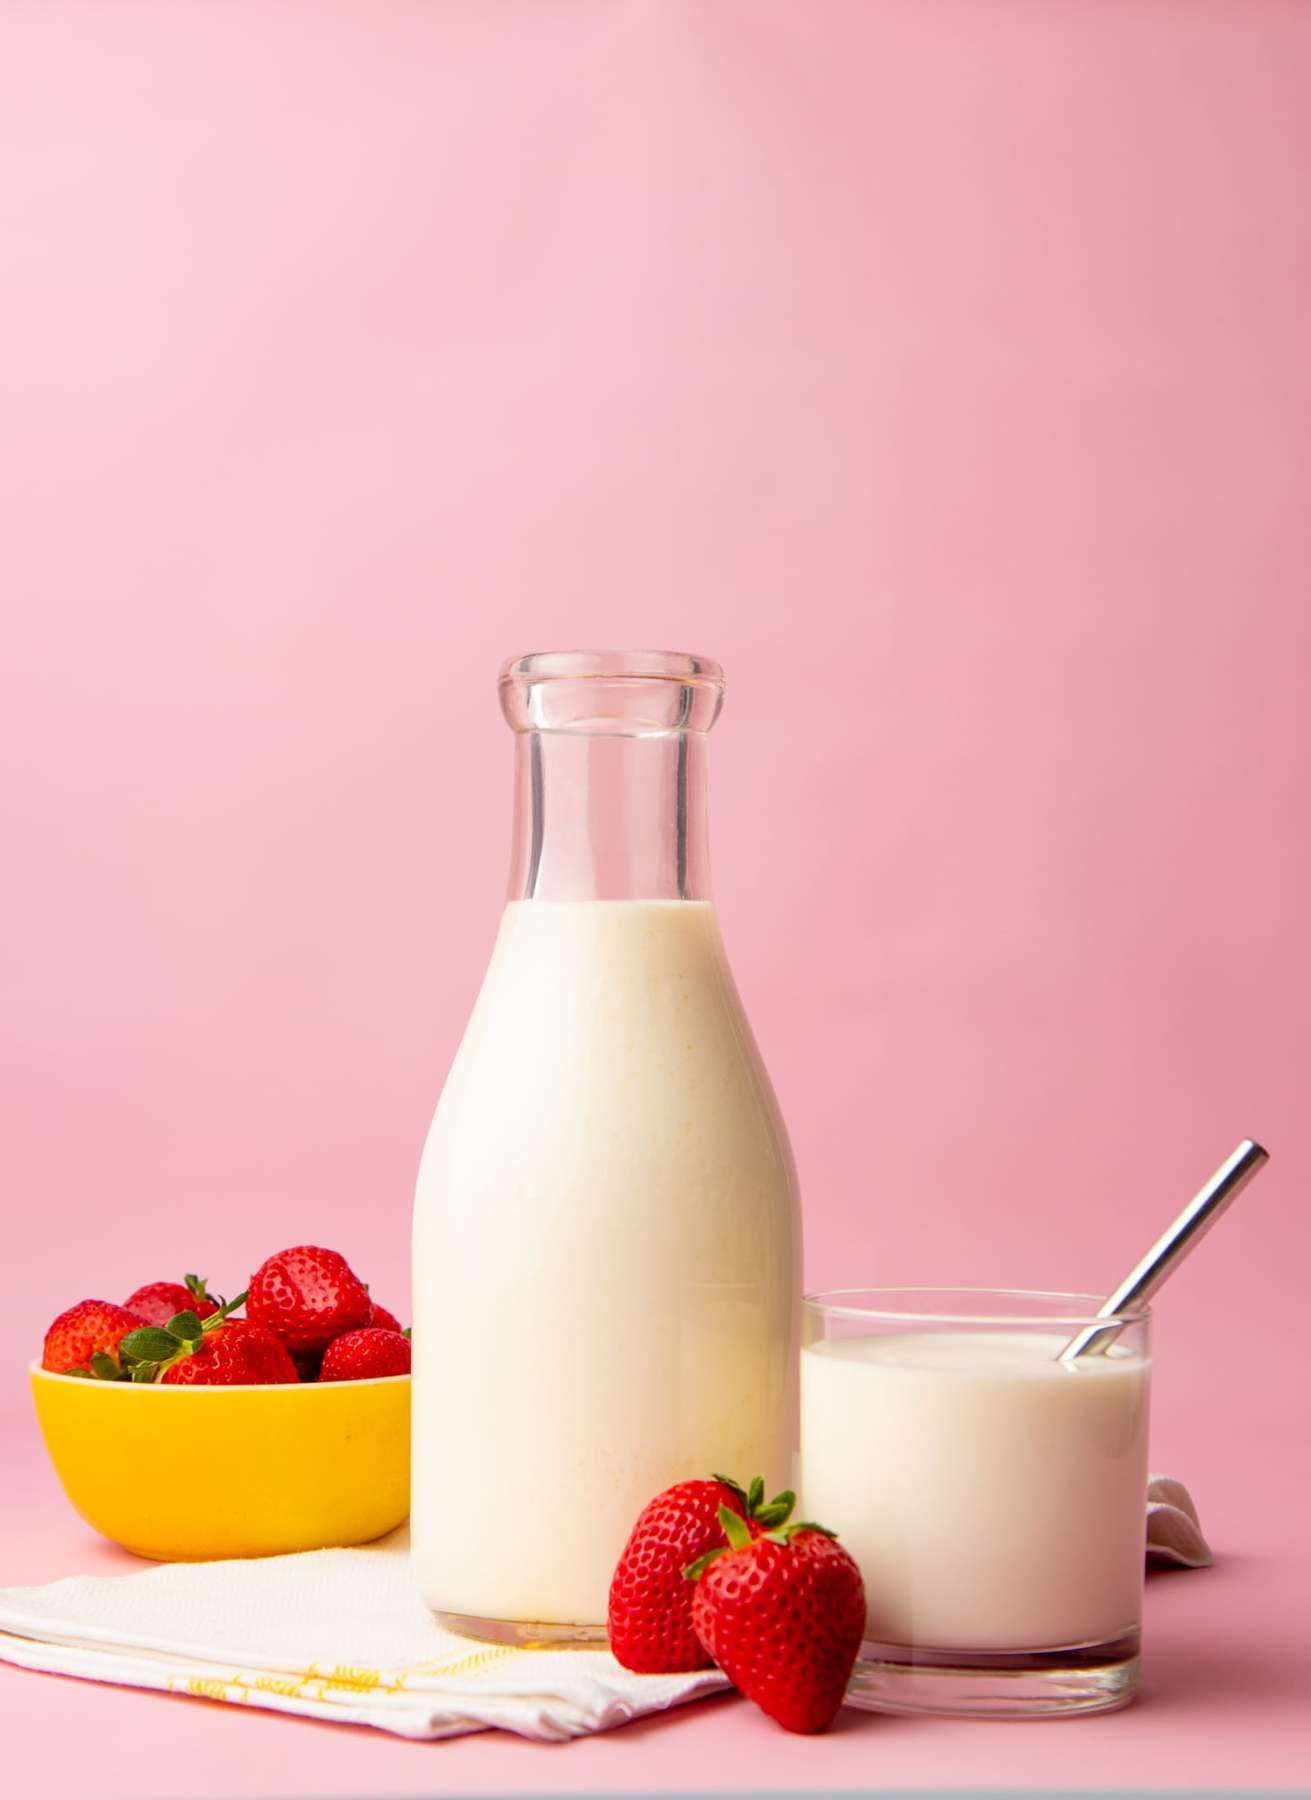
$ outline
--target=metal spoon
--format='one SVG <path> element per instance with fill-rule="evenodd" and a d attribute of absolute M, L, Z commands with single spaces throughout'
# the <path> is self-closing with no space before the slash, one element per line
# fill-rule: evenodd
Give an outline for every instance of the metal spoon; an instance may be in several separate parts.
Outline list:
<path fill-rule="evenodd" d="M 1268 1159 L 1268 1152 L 1252 1139 L 1244 1139 L 1099 1309 L 1097 1318 L 1111 1318 L 1146 1302 L 1197 1244 Z M 1114 1341 L 1123 1325 L 1099 1326 L 1091 1323 L 1079 1332 L 1062 1348 L 1058 1360 L 1069 1362 L 1083 1356 L 1104 1353 Z"/>

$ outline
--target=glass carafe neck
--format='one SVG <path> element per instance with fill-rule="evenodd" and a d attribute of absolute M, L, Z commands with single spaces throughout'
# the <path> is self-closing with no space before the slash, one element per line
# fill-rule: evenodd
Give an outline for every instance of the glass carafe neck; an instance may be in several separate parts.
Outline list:
<path fill-rule="evenodd" d="M 530 731 L 517 737 L 514 839 L 509 889 L 511 899 L 572 900 L 605 899 L 705 899 L 709 895 L 703 738 L 682 731 L 660 739 Z"/>
<path fill-rule="evenodd" d="M 667 653 L 569 652 L 523 657 L 506 665 L 501 678 L 502 704 L 516 734 L 515 819 L 509 897 L 559 901 L 603 899 L 699 900 L 709 898 L 704 736 L 720 710 L 722 671 L 704 659 Z"/>

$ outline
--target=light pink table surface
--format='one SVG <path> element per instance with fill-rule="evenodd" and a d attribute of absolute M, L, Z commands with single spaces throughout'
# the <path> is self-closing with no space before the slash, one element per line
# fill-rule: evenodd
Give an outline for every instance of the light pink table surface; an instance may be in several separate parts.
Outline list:
<path fill-rule="evenodd" d="M 1207 1431 L 1199 1409 L 1196 1431 L 1157 1433 L 1172 1468 L 1189 1476 L 1220 1559 L 1210 1572 L 1166 1572 L 1149 1578 L 1145 1688 L 1137 1705 L 1123 1713 L 1061 1723 L 981 1723 L 907 1719 L 847 1712 L 825 1738 L 791 1738 L 738 1698 L 715 1699 L 597 1737 L 549 1747 L 490 1732 L 440 1743 L 418 1744 L 372 1732 L 0 1667 L 0 1794 L 144 1799 L 333 1796 L 898 1787 L 1298 1787 L 1311 1782 L 1307 1632 L 1311 1584 L 1306 1498 L 1311 1456 L 1295 1415 L 1260 1414 L 1229 1417 L 1240 1433 Z M 15 1407 L 0 1422 L 5 1517 L 0 1542 L 0 1583 L 36 1582 L 75 1572 L 124 1573 L 142 1564 L 91 1535 L 64 1503 L 27 1413 Z"/>

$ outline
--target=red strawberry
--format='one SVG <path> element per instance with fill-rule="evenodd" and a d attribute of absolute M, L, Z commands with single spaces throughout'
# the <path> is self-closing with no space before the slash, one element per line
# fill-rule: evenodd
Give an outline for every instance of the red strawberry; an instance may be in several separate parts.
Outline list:
<path fill-rule="evenodd" d="M 753 1538 L 746 1523 L 726 1506 L 718 1514 L 731 1547 L 708 1552 L 687 1570 L 694 1583 L 693 1620 L 697 1635 L 718 1666 L 744 1694 L 791 1732 L 812 1733 L 827 1728 L 840 1708 L 864 1632 L 866 1611 L 863 1582 L 857 1564 L 826 1529 L 806 1522 L 781 1526 Z"/>
<path fill-rule="evenodd" d="M 338 1336 L 370 1325 L 373 1310 L 367 1289 L 338 1252 L 314 1246 L 295 1246 L 268 1258 L 251 1278 L 247 1303 L 247 1318 L 273 1332 L 294 1354 L 321 1352 Z"/>
<path fill-rule="evenodd" d="M 272 1333 L 248 1320 L 227 1320 L 211 1332 L 206 1332 L 197 1345 L 166 1367 L 160 1379 L 165 1384 L 225 1385 L 282 1384 L 298 1381 L 297 1371 L 285 1346 Z"/>
<path fill-rule="evenodd" d="M 41 1368 L 58 1373 L 88 1373 L 111 1379 L 120 1378 L 119 1345 L 124 1336 L 143 1324 L 143 1318 L 133 1311 L 103 1300 L 85 1299 L 60 1314 L 45 1333 Z M 93 1359 L 99 1359 L 99 1366 L 93 1367 Z"/>
<path fill-rule="evenodd" d="M 409 1374 L 411 1366 L 410 1342 L 400 1332 L 378 1327 L 368 1327 L 343 1334 L 332 1342 L 323 1356 L 319 1377 L 322 1382 L 365 1379 Z"/>
<path fill-rule="evenodd" d="M 727 1477 L 681 1482 L 657 1495 L 641 1512 L 617 1564 L 609 1594 L 608 1631 L 611 1651 L 626 1668 L 643 1673 L 669 1673 L 709 1667 L 711 1660 L 697 1639 L 692 1622 L 693 1589 L 683 1575 L 688 1564 L 712 1549 L 728 1547 L 720 1519 L 721 1508 L 752 1521 L 752 1531 L 786 1519 L 794 1497 L 786 1494 L 763 1508 L 763 1481 L 754 1481 L 749 1495 Z"/>
<path fill-rule="evenodd" d="M 118 1348 L 133 1382 L 218 1385 L 286 1383 L 298 1381 L 295 1366 L 284 1345 L 272 1334 L 246 1320 L 234 1320 L 229 1316 L 247 1300 L 245 1292 L 226 1302 L 203 1321 L 189 1308 L 171 1317 L 166 1327 L 144 1325 L 126 1334 Z"/>
<path fill-rule="evenodd" d="M 148 1283 L 136 1289 L 123 1304 L 151 1325 L 165 1326 L 174 1315 L 191 1310 L 202 1320 L 216 1313 L 220 1303 L 209 1296 L 204 1278 L 187 1275 L 186 1285 L 164 1281 Z"/>
<path fill-rule="evenodd" d="M 397 1317 L 387 1309 L 373 1302 L 370 1324 L 376 1327 L 401 1333 L 402 1328 Z"/>

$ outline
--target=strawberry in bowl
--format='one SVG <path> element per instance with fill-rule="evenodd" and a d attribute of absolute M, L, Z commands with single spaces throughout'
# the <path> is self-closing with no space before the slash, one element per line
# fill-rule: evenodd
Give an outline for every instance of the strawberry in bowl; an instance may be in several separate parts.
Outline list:
<path fill-rule="evenodd" d="M 399 1331 L 372 1326 L 345 1334 L 332 1341 L 323 1357 L 319 1378 L 323 1382 L 372 1379 L 409 1374 L 412 1365 L 409 1339 Z"/>
<path fill-rule="evenodd" d="M 142 1315 L 110 1302 L 97 1299 L 85 1299 L 62 1312 L 53 1320 L 44 1337 L 41 1369 L 58 1374 L 94 1375 L 103 1379 L 120 1379 L 125 1372 L 119 1349 L 122 1339 L 145 1323 Z"/>
<path fill-rule="evenodd" d="M 193 1311 L 202 1320 L 212 1315 L 223 1302 L 210 1296 L 204 1279 L 188 1273 L 184 1282 L 154 1281 L 138 1287 L 124 1302 L 125 1309 L 137 1314 L 146 1324 L 164 1326 L 173 1316 L 188 1310 Z"/>
<path fill-rule="evenodd" d="M 268 1260 L 289 1267 L 301 1282 L 298 1297 L 256 1311 L 246 1291 L 221 1304 L 193 1277 L 186 1284 L 150 1283 L 134 1291 L 132 1309 L 96 1299 L 79 1302 L 53 1320 L 30 1378 L 38 1418 L 55 1470 L 72 1504 L 97 1531 L 141 1555 L 161 1560 L 193 1560 L 269 1554 L 369 1541 L 403 1523 L 409 1503 L 409 1342 L 402 1334 L 373 1324 L 374 1309 L 363 1286 L 336 1252 L 313 1251 L 314 1270 L 292 1251 Z M 179 1503 L 178 1475 L 181 1470 L 233 1471 L 232 1477 L 189 1481 Z M 331 1379 L 303 1379 L 300 1358 L 316 1373 L 331 1353 Z"/>
<path fill-rule="evenodd" d="M 247 1300 L 247 1317 L 275 1334 L 293 1354 L 321 1357 L 335 1338 L 372 1324 L 374 1310 L 367 1288 L 339 1252 L 307 1244 L 286 1249 L 265 1260 L 251 1276 Z"/>

